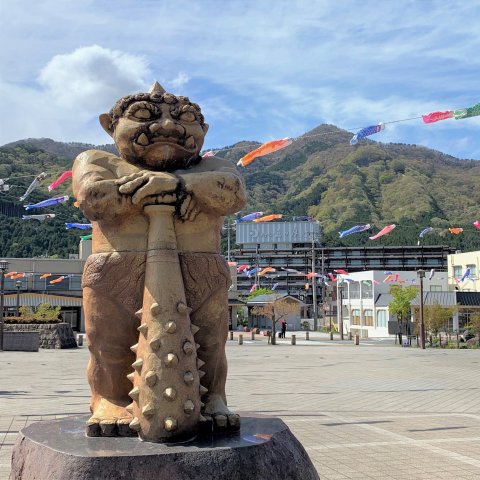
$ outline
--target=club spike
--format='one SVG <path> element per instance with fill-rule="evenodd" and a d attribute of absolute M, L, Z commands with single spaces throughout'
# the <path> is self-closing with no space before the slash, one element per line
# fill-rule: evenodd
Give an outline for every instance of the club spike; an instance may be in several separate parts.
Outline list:
<path fill-rule="evenodd" d="M 172 334 L 176 331 L 177 327 L 176 323 L 173 321 L 169 321 L 165 326 L 165 328 L 166 332 Z"/>
<path fill-rule="evenodd" d="M 142 413 L 146 418 L 153 416 L 155 412 L 155 410 L 154 406 L 150 403 L 147 404 L 147 405 L 142 408 Z"/>
<path fill-rule="evenodd" d="M 134 406 L 132 402 L 131 404 L 127 405 L 125 408 L 128 413 L 133 414 L 133 410 Z"/>
<path fill-rule="evenodd" d="M 150 88 L 148 93 L 158 93 L 162 94 L 167 92 L 165 90 L 156 80 Z"/>
<path fill-rule="evenodd" d="M 138 358 L 132 365 L 133 368 L 141 370 L 140 369 L 142 368 L 143 364 L 143 360 L 142 358 Z"/>
<path fill-rule="evenodd" d="M 166 366 L 173 367 L 177 365 L 178 363 L 178 358 L 175 354 L 171 353 L 168 353 L 164 358 L 164 362 Z"/>
<path fill-rule="evenodd" d="M 162 309 L 161 310 L 161 306 L 157 303 L 153 303 L 150 308 L 152 315 L 156 316 L 160 314 Z"/>
<path fill-rule="evenodd" d="M 130 423 L 129 426 L 131 429 L 137 432 L 139 431 L 141 427 L 140 424 L 139 419 L 135 417 Z"/>
<path fill-rule="evenodd" d="M 190 325 L 192 326 L 190 326 L 192 334 L 195 335 L 200 329 L 201 328 L 196 325 L 192 324 Z"/>
<path fill-rule="evenodd" d="M 192 413 L 194 411 L 195 407 L 194 403 L 190 400 L 187 400 L 184 404 L 184 412 L 188 414 Z"/>
<path fill-rule="evenodd" d="M 143 311 L 143 309 L 139 309 L 136 313 L 135 311 L 135 316 L 139 319 L 141 319 Z"/>
<path fill-rule="evenodd" d="M 187 371 L 186 373 L 185 371 L 184 378 L 183 376 L 185 384 L 189 385 L 193 383 L 194 379 L 194 376 L 192 372 L 191 371 Z"/>
<path fill-rule="evenodd" d="M 146 336 L 148 331 L 148 327 L 146 323 L 143 323 L 136 329 L 140 332 L 145 336 Z"/>
<path fill-rule="evenodd" d="M 160 338 L 156 337 L 149 342 L 149 344 L 150 346 L 153 351 L 157 351 L 160 347 L 161 346 L 161 342 Z"/>
<path fill-rule="evenodd" d="M 199 358 L 197 356 L 197 368 L 201 368 L 204 364 L 205 366 L 205 362 Z"/>
<path fill-rule="evenodd" d="M 198 372 L 200 380 L 202 377 L 203 379 L 203 377 L 206 373 L 200 370 Z"/>
<path fill-rule="evenodd" d="M 148 386 L 153 387 L 156 383 L 158 378 L 155 372 L 151 370 L 145 376 L 145 382 L 146 382 Z"/>
<path fill-rule="evenodd" d="M 178 302 L 177 307 L 177 312 L 182 314 L 187 313 L 189 312 L 189 308 L 186 304 L 182 302 Z"/>
<path fill-rule="evenodd" d="M 199 389 L 200 395 L 205 395 L 208 391 L 208 389 L 201 385 L 200 385 Z"/>
<path fill-rule="evenodd" d="M 129 379 L 133 384 L 134 380 L 134 374 L 135 376 L 134 372 L 132 373 L 131 373 L 127 375 L 127 379 Z"/>
<path fill-rule="evenodd" d="M 193 344 L 187 341 L 187 342 L 184 343 L 183 347 L 183 351 L 188 355 L 190 355 L 195 351 L 194 348 Z"/>
<path fill-rule="evenodd" d="M 200 415 L 199 418 L 199 422 L 206 422 L 208 421 L 207 418 L 202 415 Z"/>
<path fill-rule="evenodd" d="M 196 343 L 195 344 L 195 348 L 197 351 L 200 347 L 200 344 Z"/>
<path fill-rule="evenodd" d="M 139 395 L 140 391 L 138 387 L 134 387 L 129 393 L 128 395 L 133 399 L 131 400 L 138 401 L 139 397 Z"/>
<path fill-rule="evenodd" d="M 163 395 L 167 400 L 172 401 L 176 399 L 177 394 L 176 390 L 170 387 L 164 390 Z"/>
<path fill-rule="evenodd" d="M 134 353 L 136 353 L 138 348 L 138 343 L 136 343 L 136 344 L 130 347 L 130 350 Z"/>
<path fill-rule="evenodd" d="M 176 419 L 172 417 L 167 417 L 164 422 L 164 426 L 165 430 L 169 431 L 173 431 L 177 429 L 177 426 L 178 424 Z"/>
<path fill-rule="evenodd" d="M 201 402 L 200 401 L 200 406 L 202 409 L 205 405 L 205 403 Z"/>

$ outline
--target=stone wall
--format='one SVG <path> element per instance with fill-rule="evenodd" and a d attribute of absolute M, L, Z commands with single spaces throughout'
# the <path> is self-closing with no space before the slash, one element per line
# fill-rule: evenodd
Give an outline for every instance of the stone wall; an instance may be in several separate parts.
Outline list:
<path fill-rule="evenodd" d="M 5 331 L 38 331 L 40 336 L 40 348 L 49 349 L 55 349 L 76 348 L 77 346 L 74 333 L 70 324 L 66 323 L 47 324 L 35 323 L 31 323 L 29 324 L 4 324 Z"/>

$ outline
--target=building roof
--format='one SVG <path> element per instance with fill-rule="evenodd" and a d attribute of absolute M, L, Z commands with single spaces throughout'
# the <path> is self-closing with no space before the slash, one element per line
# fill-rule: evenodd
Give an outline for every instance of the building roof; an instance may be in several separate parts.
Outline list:
<path fill-rule="evenodd" d="M 433 305 L 437 304 L 443 306 L 452 306 L 457 304 L 457 300 L 455 292 L 445 291 L 438 292 L 424 292 L 423 305 Z M 414 306 L 420 306 L 420 296 L 419 294 L 412 300 L 411 305 Z"/>
<path fill-rule="evenodd" d="M 284 294 L 276 293 L 274 294 L 259 295 L 252 299 L 247 301 L 247 305 L 262 305 L 272 303 L 278 300 L 283 299 L 289 298 L 297 302 L 303 306 L 303 302 L 297 298 L 290 295 Z"/>
<path fill-rule="evenodd" d="M 54 307 L 57 306 L 63 306 L 82 307 L 82 297 L 78 297 L 59 295 L 54 295 L 35 293 L 23 293 L 19 295 L 19 305 L 22 306 L 36 307 L 40 304 L 47 303 Z M 5 297 L 5 307 L 15 307 L 17 304 L 17 294 L 6 294 Z"/>
<path fill-rule="evenodd" d="M 464 306 L 480 306 L 480 292 L 463 292 L 457 291 L 456 293 L 457 303 Z"/>

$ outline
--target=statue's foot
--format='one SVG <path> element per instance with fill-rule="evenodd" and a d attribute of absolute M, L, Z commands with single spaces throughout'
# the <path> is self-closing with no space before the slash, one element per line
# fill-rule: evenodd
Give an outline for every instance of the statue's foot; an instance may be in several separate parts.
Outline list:
<path fill-rule="evenodd" d="M 125 408 L 114 404 L 103 398 L 102 398 L 94 410 L 92 415 L 86 423 L 86 432 L 87 436 L 92 437 L 107 436 L 105 437 L 124 436 L 133 436 L 137 434 L 129 427 L 129 423 L 132 421 L 133 417 Z"/>
<path fill-rule="evenodd" d="M 201 429 L 203 431 L 215 431 L 219 432 L 224 431 L 235 431 L 240 429 L 240 416 L 230 411 L 223 401 L 221 397 L 217 395 L 209 395 L 202 410 L 202 415 L 205 419 Z"/>

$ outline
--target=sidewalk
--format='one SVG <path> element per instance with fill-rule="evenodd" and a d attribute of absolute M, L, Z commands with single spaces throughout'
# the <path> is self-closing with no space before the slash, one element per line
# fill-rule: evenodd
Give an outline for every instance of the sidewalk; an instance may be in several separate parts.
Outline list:
<path fill-rule="evenodd" d="M 281 417 L 305 447 L 323 480 L 352 479 L 480 479 L 480 350 L 421 350 L 414 348 L 401 348 L 383 340 L 366 341 L 357 346 L 350 342 L 331 341 L 319 334 L 309 341 L 303 340 L 298 333 L 296 346 L 290 345 L 290 333 L 275 346 L 267 345 L 266 337 L 250 341 L 248 333 L 244 333 L 244 346 L 235 340 L 226 342 L 229 365 L 227 392 L 230 407 L 237 411 L 251 411 Z M 37 353 L 0 352 L 0 479 L 8 479 L 11 452 L 18 430 L 32 422 L 74 414 L 83 414 L 88 412 L 89 390 L 84 375 L 89 352 L 83 347 L 76 350 L 41 351 Z M 279 461 L 288 461 L 279 451 Z"/>

